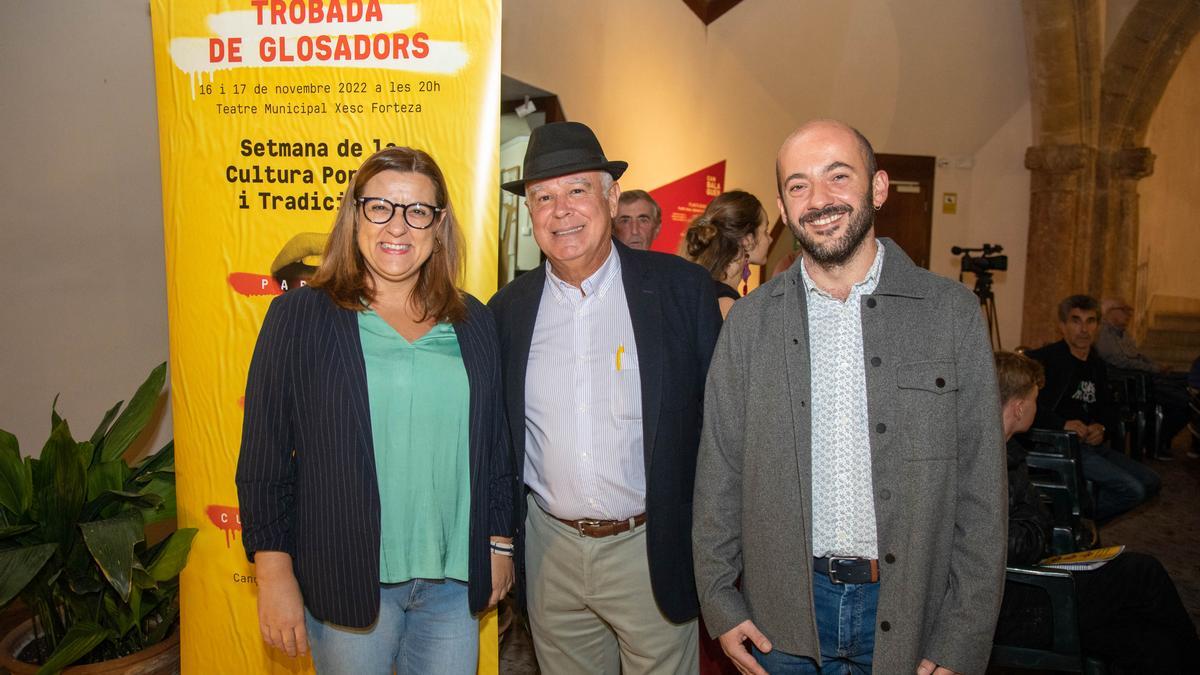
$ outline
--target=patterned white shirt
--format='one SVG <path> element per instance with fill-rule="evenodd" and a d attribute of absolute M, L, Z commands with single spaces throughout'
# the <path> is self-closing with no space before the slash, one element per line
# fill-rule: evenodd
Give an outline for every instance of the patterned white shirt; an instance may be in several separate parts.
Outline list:
<path fill-rule="evenodd" d="M 601 267 L 577 288 L 556 277 L 547 264 L 545 284 L 532 337 L 526 376 L 526 452 L 523 475 L 539 506 L 556 517 L 567 519 L 593 518 L 611 520 L 627 519 L 645 512 L 645 475 L 640 382 L 637 351 L 630 314 L 622 281 L 620 260 L 615 247 Z"/>
<path fill-rule="evenodd" d="M 807 293 L 808 322 L 812 399 L 811 412 L 812 534 L 813 555 L 820 558 L 830 555 L 877 558 L 877 534 L 873 495 L 872 466 L 861 309 L 861 299 L 876 289 L 884 255 L 884 247 L 878 244 L 875 259 L 865 278 L 853 286 L 846 301 L 841 301 L 815 286 L 801 259 L 801 273 Z"/>

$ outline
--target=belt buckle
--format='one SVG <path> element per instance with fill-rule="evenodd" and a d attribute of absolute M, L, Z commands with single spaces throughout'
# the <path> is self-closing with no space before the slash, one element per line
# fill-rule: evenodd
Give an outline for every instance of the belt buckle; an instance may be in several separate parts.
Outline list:
<path fill-rule="evenodd" d="M 589 536 L 584 531 L 584 527 L 587 526 L 597 528 L 603 524 L 600 520 L 592 519 L 580 519 L 576 521 L 576 530 L 581 537 Z"/>
<path fill-rule="evenodd" d="M 844 560 L 852 560 L 854 558 L 830 556 L 828 559 L 828 564 L 827 575 L 831 583 L 836 584 L 844 584 L 847 583 L 835 577 L 835 570 L 839 569 L 837 562 Z"/>

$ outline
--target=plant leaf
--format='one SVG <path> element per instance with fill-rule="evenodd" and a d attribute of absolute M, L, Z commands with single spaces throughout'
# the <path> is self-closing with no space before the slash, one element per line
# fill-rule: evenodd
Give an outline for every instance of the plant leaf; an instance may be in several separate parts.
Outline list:
<path fill-rule="evenodd" d="M 157 624 L 147 638 L 146 643 L 149 645 L 156 644 L 166 638 L 176 623 L 179 612 L 178 604 L 174 602 L 164 602 L 160 603 L 168 606 L 160 613 L 161 621 Z"/>
<path fill-rule="evenodd" d="M 109 508 L 115 505 L 127 504 L 140 511 L 155 513 L 162 503 L 162 497 L 156 494 L 146 494 L 142 492 L 133 492 L 118 490 L 107 490 L 99 495 L 94 501 L 90 501 L 79 520 L 87 522 L 94 520 L 115 517 L 127 509 L 123 508 Z"/>
<path fill-rule="evenodd" d="M 132 442 L 141 432 L 149 420 L 165 381 L 166 362 L 163 362 L 151 371 L 150 375 L 139 387 L 127 406 L 108 431 L 100 445 L 100 461 L 112 461 L 120 458 Z"/>
<path fill-rule="evenodd" d="M 141 616 L 142 594 L 142 589 L 135 585 L 131 588 L 128 606 L 133 624 L 137 624 Z"/>
<path fill-rule="evenodd" d="M 103 591 L 106 587 L 102 580 L 93 575 L 82 575 L 68 578 L 67 582 L 70 589 L 75 595 L 79 596 L 93 594 Z"/>
<path fill-rule="evenodd" d="M 90 468 L 96 455 L 94 445 L 89 441 L 85 441 L 76 444 L 75 450 L 83 463 L 85 470 Z"/>
<path fill-rule="evenodd" d="M 146 524 L 155 523 L 175 518 L 177 514 L 176 505 L 175 483 L 174 474 L 160 473 L 156 474 L 146 485 L 138 491 L 142 494 L 148 496 L 154 495 L 160 498 L 161 502 L 153 508 L 143 509 L 142 514 Z"/>
<path fill-rule="evenodd" d="M 37 473 L 45 484 L 36 486 L 41 507 L 38 511 L 38 517 L 45 527 L 47 541 L 58 542 L 65 547 L 69 542 L 86 497 L 87 469 L 77 449 L 77 445 L 71 437 L 68 423 L 64 421 L 54 431 L 44 447 L 40 459 L 40 466 Z"/>
<path fill-rule="evenodd" d="M 87 478 L 87 498 L 89 502 L 96 499 L 106 491 L 120 491 L 124 488 L 126 480 L 130 470 L 123 459 L 109 462 L 98 462 L 89 470 Z"/>
<path fill-rule="evenodd" d="M 136 563 L 133 569 L 133 583 L 135 587 L 143 589 L 153 589 L 157 587 L 157 582 L 149 574 L 146 570 Z"/>
<path fill-rule="evenodd" d="M 0 429 L 0 452 L 11 452 L 18 456 L 20 456 L 18 439 L 12 434 L 6 430 Z"/>
<path fill-rule="evenodd" d="M 0 551 L 0 607 L 4 606 L 25 588 L 29 581 L 34 578 L 58 548 L 57 544 L 50 543 Z"/>
<path fill-rule="evenodd" d="M 108 585 L 81 537 L 73 542 L 72 547 L 64 552 L 62 564 L 60 568 L 68 586 L 77 593 L 84 594 L 92 594 L 106 590 Z M 83 615 L 75 618 L 84 619 L 90 615 Z"/>
<path fill-rule="evenodd" d="M 94 446 L 98 447 L 108 430 L 113 420 L 123 405 L 124 401 L 118 401 L 112 408 L 107 411 L 95 430 L 89 440 Z"/>
<path fill-rule="evenodd" d="M 67 618 L 68 625 L 81 621 L 101 621 L 100 613 L 102 608 L 99 601 L 100 591 L 108 590 L 107 585 L 101 585 L 98 590 L 87 593 L 72 592 L 68 593 L 61 593 L 61 599 L 60 603 L 63 615 Z"/>
<path fill-rule="evenodd" d="M 51 421 L 51 432 L 55 429 L 63 422 L 63 418 L 60 417 L 56 410 L 57 402 L 61 394 L 57 392 L 52 402 Z"/>
<path fill-rule="evenodd" d="M 99 644 L 112 635 L 112 632 L 93 622 L 83 621 L 71 625 L 55 650 L 43 665 L 37 670 L 37 675 L 51 675 L 59 672 L 89 653 Z"/>
<path fill-rule="evenodd" d="M 32 477 L 28 467 L 23 461 L 20 455 L 18 442 L 15 436 L 5 430 L 0 430 L 0 506 L 19 516 L 28 511 L 30 506 L 33 492 Z"/>
<path fill-rule="evenodd" d="M 106 594 L 103 600 L 104 608 L 104 614 L 106 621 L 115 627 L 117 636 L 124 636 L 136 623 L 135 617 L 128 603 L 119 603 L 113 598 L 111 594 Z"/>
<path fill-rule="evenodd" d="M 104 520 L 79 524 L 84 540 L 94 559 L 122 601 L 128 601 L 130 596 L 135 545 L 144 539 L 142 519 L 137 512 L 128 512 L 119 516 Z"/>
<path fill-rule="evenodd" d="M 26 524 L 24 525 L 17 525 L 0 527 L 0 541 L 35 529 L 39 526 L 36 524 Z"/>
<path fill-rule="evenodd" d="M 155 453 L 145 458 L 138 466 L 133 475 L 133 480 L 142 483 L 146 482 L 155 474 L 161 472 L 174 472 L 174 446 L 172 440 Z"/>
<path fill-rule="evenodd" d="M 162 548 L 158 549 L 157 553 L 146 569 L 151 577 L 157 581 L 166 581 L 175 577 L 179 574 L 186 564 L 193 539 L 198 532 L 197 528 L 182 528 L 172 533 Z"/>

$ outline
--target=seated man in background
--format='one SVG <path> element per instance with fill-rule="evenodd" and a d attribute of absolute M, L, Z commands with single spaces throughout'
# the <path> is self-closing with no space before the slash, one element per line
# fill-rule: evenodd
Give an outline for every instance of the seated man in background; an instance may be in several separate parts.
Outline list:
<path fill-rule="evenodd" d="M 1109 447 L 1105 440 L 1107 425 L 1112 425 L 1117 413 L 1108 390 L 1105 362 L 1091 350 L 1099 328 L 1099 303 L 1088 295 L 1073 295 L 1063 300 L 1058 306 L 1059 326 L 1064 339 L 1028 353 L 1030 357 L 1040 362 L 1045 367 L 1045 385 L 1038 397 L 1038 414 L 1033 426 L 1048 429 L 1063 429 L 1077 433 L 1081 442 L 1081 459 L 1084 476 L 1097 489 L 1093 495 L 1094 509 L 1088 514 L 1098 522 L 1104 522 L 1139 505 L 1159 491 L 1162 482 L 1153 470 Z"/>
<path fill-rule="evenodd" d="M 1162 405 L 1164 414 L 1161 442 L 1162 447 L 1153 448 L 1155 459 L 1168 460 L 1173 458 L 1170 451 L 1171 440 L 1186 426 L 1188 414 L 1188 395 L 1186 389 L 1186 374 L 1182 372 L 1172 372 L 1169 368 L 1158 363 L 1140 351 L 1127 330 L 1132 317 L 1133 308 L 1122 298 L 1108 298 L 1102 301 L 1102 321 L 1095 346 L 1097 353 L 1110 366 L 1121 369 L 1149 373 L 1152 381 L 1155 400 Z"/>
<path fill-rule="evenodd" d="M 1155 557 L 1138 553 L 1124 552 L 1095 571 L 1073 572 L 1082 649 L 1086 654 L 1103 658 L 1110 667 L 1117 666 L 1124 672 L 1171 673 L 1200 672 L 1200 639 L 1169 575 Z M 1052 521 L 1028 476 L 1025 449 L 1013 435 L 1028 430 L 1038 407 L 1038 388 L 1044 381 L 1042 368 L 1036 361 L 1018 354 L 1004 352 L 996 353 L 996 367 L 1002 403 L 1002 422 L 1007 445 L 1009 497 L 1008 566 L 1031 566 L 1047 555 Z M 998 644 L 1047 648 L 1053 639 L 1051 611 L 1046 594 L 1036 587 L 1007 583 L 995 637 Z"/>
<path fill-rule="evenodd" d="M 655 200 L 645 190 L 628 190 L 622 192 L 619 198 L 617 215 L 613 222 L 613 233 L 617 239 L 631 248 L 639 250 L 649 250 L 661 228 L 661 209 Z"/>

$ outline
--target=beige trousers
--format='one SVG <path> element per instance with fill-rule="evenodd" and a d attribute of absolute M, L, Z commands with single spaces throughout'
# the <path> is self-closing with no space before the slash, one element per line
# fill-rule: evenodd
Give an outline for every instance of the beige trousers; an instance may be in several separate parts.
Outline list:
<path fill-rule="evenodd" d="M 645 525 L 628 532 L 604 538 L 583 537 L 572 528 L 544 513 L 530 496 L 526 524 L 527 605 L 539 667 L 544 675 L 570 675 L 594 673 L 600 675 L 681 675 L 698 673 L 698 628 L 696 619 L 677 625 L 666 619 L 658 609 L 652 594 L 647 559 Z"/>

